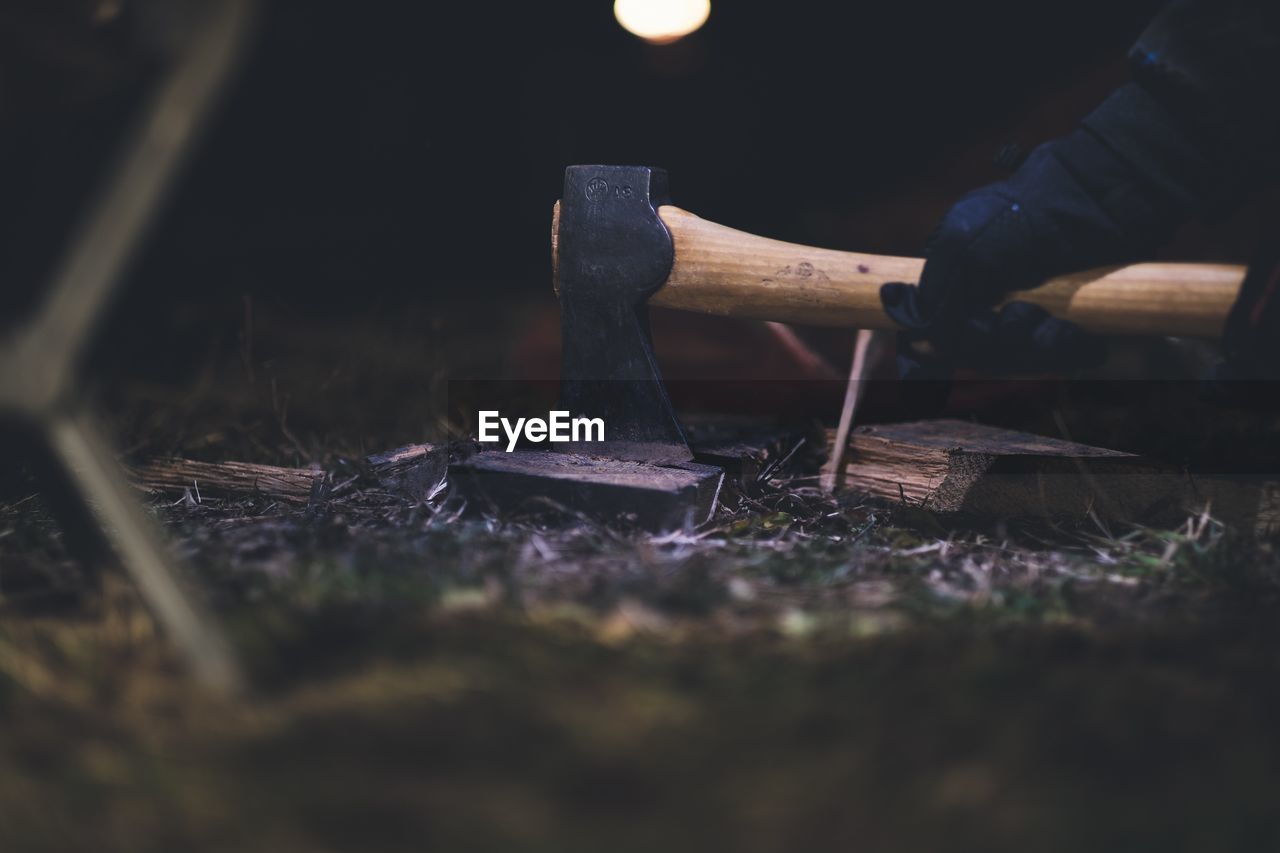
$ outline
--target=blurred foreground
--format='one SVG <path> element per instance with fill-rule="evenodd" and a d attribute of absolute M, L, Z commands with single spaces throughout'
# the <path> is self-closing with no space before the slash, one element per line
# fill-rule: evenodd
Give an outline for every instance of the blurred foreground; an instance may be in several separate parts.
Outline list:
<path fill-rule="evenodd" d="M 858 500 L 828 501 L 806 484 L 804 452 L 754 496 L 724 508 L 706 528 L 660 538 L 568 519 L 459 517 L 449 505 L 360 490 L 304 509 L 254 498 L 216 500 L 193 489 L 152 502 L 249 661 L 259 692 L 236 706 L 201 695 L 183 677 L 127 584 L 109 572 L 99 583 L 77 565 L 29 491 L 7 496 L 0 522 L 0 850 L 737 850 L 884 848 L 898 850 L 1267 849 L 1280 842 L 1280 751 L 1272 734 L 1280 709 L 1280 560 L 1269 548 L 1203 514 L 1172 530 L 947 531 L 911 507 Z M 441 415 L 428 380 L 470 370 L 462 321 L 426 333 L 411 318 L 346 322 L 341 334 L 314 328 L 212 344 L 197 388 L 120 381 L 101 390 L 131 456 L 167 455 L 339 468 L 365 454 L 430 435 Z"/>

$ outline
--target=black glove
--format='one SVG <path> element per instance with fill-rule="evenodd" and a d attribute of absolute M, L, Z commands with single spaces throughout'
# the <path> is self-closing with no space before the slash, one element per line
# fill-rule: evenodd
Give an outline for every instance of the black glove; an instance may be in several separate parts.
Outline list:
<path fill-rule="evenodd" d="M 887 283 L 880 293 L 886 311 L 905 330 L 899 348 L 902 375 L 936 377 L 952 364 L 1006 372 L 1044 372 L 1098 364 L 1105 355 L 1103 342 L 1027 303 L 1011 303 L 994 312 L 990 307 L 1012 291 L 1032 288 L 1059 274 L 1134 260 L 1163 243 L 1179 224 L 1204 209 L 1215 171 L 1193 135 L 1143 87 L 1131 83 L 1114 93 L 1070 135 L 1038 147 L 1010 178 L 965 195 L 944 217 L 928 246 L 926 265 L 918 286 Z"/>

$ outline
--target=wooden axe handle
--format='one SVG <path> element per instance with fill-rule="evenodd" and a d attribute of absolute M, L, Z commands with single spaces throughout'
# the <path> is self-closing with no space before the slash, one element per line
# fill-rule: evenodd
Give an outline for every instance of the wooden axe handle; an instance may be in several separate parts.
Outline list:
<path fill-rule="evenodd" d="M 657 209 L 674 240 L 674 265 L 665 285 L 650 298 L 651 305 L 711 314 L 814 325 L 877 329 L 896 329 L 881 307 L 878 290 L 884 282 L 918 282 L 924 259 L 828 250 L 764 238 L 708 221 L 668 204 Z M 1219 336 L 1245 275 L 1244 266 L 1206 263 L 1138 263 L 1057 276 L 1036 289 L 1015 294 L 1011 298 L 1031 302 L 1094 333 L 1135 335 L 1168 335 L 1213 338 Z M 558 230 L 553 222 L 553 255 Z"/>

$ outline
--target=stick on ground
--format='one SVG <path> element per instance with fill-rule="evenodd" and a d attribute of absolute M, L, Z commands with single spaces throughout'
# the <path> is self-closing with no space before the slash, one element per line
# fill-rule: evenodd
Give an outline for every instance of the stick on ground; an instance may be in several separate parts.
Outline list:
<path fill-rule="evenodd" d="M 239 462 L 221 462 L 213 463 L 176 458 L 152 461 L 130 469 L 131 478 L 136 485 L 147 490 L 161 492 L 189 489 L 200 493 L 219 497 L 258 494 L 293 503 L 307 503 L 316 482 L 324 477 L 324 472 L 319 469 L 303 469 Z"/>

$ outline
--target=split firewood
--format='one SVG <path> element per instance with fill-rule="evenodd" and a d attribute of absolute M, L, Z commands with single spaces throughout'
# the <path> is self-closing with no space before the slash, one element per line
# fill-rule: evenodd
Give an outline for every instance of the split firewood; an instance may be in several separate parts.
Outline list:
<path fill-rule="evenodd" d="M 382 486 L 390 491 L 404 494 L 417 500 L 428 501 L 440 494 L 446 485 L 449 459 L 448 446 L 425 444 L 411 444 L 382 453 L 368 456 L 365 460 L 374 476 Z"/>
<path fill-rule="evenodd" d="M 1116 521 L 1169 522 L 1208 508 L 1216 517 L 1244 525 L 1264 535 L 1277 527 L 1276 485 L 1262 478 L 1198 477 L 1138 455 L 960 421 L 938 420 L 857 427 L 851 432 L 847 449 L 844 490 L 902 502 L 940 514 L 989 519 L 1060 519 L 1093 517 Z M 834 441 L 834 430 L 828 430 L 828 441 Z"/>
<path fill-rule="evenodd" d="M 206 462 L 177 458 L 154 460 L 132 467 L 129 471 L 132 481 L 141 489 L 158 492 L 180 492 L 189 490 L 194 494 L 228 497 L 259 495 L 290 503 L 308 504 L 327 474 L 319 468 L 295 468 L 233 461 L 221 462 Z M 440 491 L 447 464 L 447 448 L 416 443 L 365 458 L 370 473 L 385 488 L 417 498 L 429 499 Z"/>

